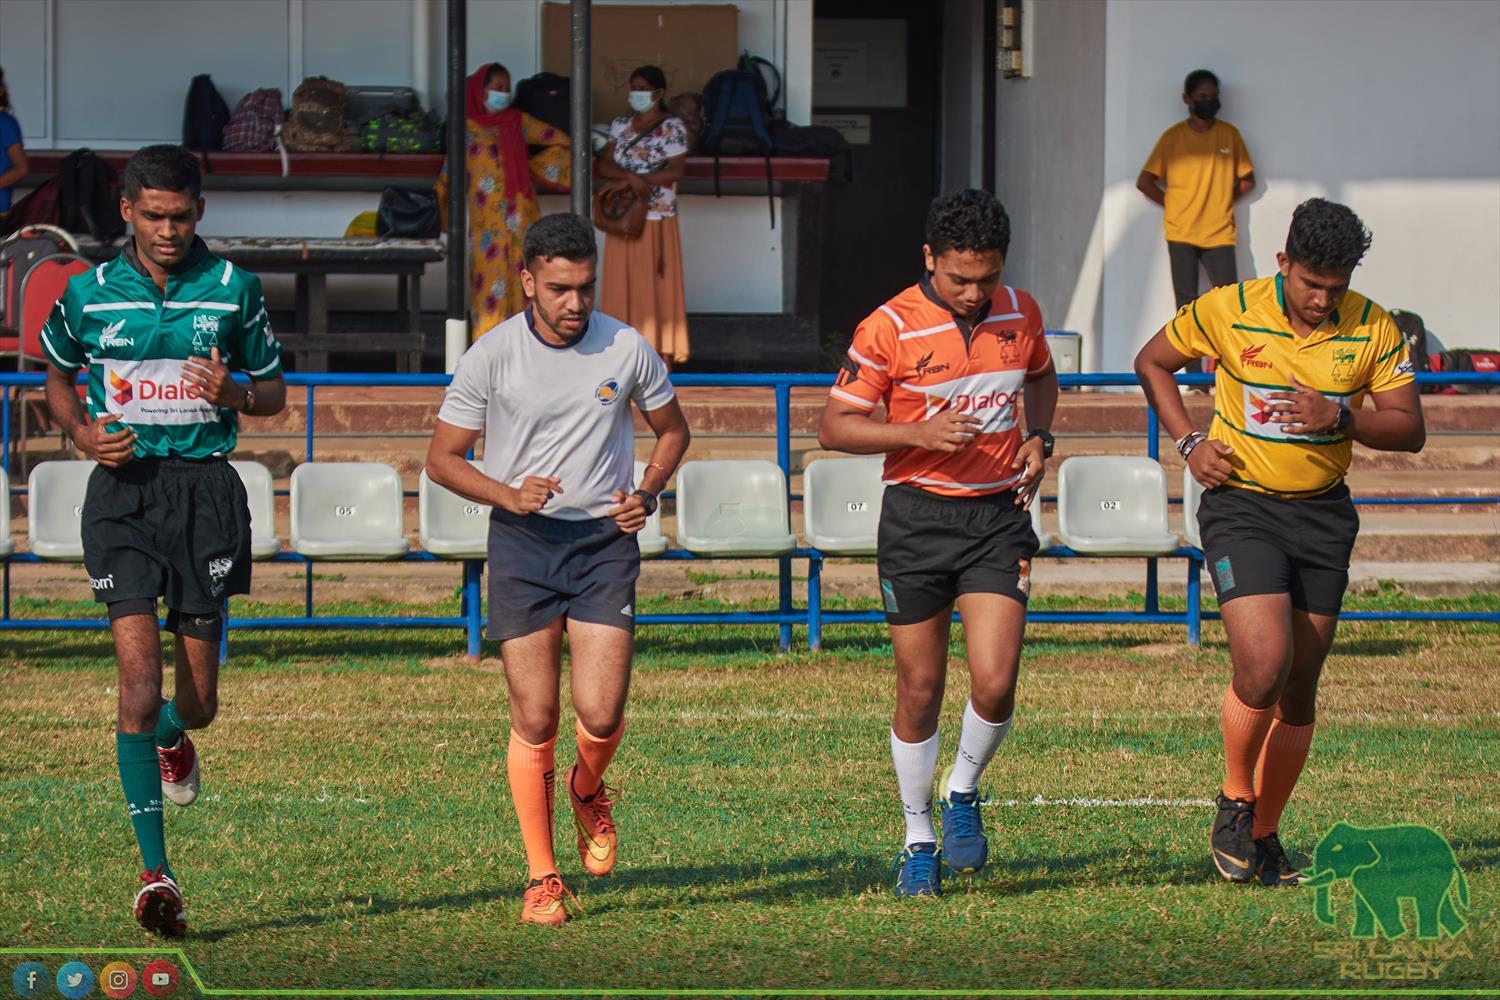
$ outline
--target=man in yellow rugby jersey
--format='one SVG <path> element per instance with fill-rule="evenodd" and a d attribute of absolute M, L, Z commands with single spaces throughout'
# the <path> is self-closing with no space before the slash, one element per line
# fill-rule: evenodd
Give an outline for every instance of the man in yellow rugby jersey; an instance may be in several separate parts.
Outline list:
<path fill-rule="evenodd" d="M 1296 208 L 1276 275 L 1214 289 L 1181 309 L 1140 351 L 1134 365 L 1148 398 L 1204 492 L 1198 516 L 1205 557 L 1215 586 L 1230 647 L 1233 675 L 1221 708 L 1226 769 L 1211 837 L 1211 854 L 1218 871 L 1230 881 L 1295 886 L 1301 877 L 1287 859 L 1277 835 L 1280 816 L 1305 762 L 1314 726 L 1314 704 L 1318 677 L 1334 636 L 1359 521 L 1344 481 L 1355 442 L 1379 450 L 1419 452 L 1426 439 L 1418 392 L 1402 336 L 1385 310 L 1349 287 L 1350 275 L 1372 243 L 1368 231 L 1349 207 L 1313 198 Z M 1172 374 L 1199 356 L 1217 359 L 1215 415 L 1207 437 L 1193 428 Z"/>

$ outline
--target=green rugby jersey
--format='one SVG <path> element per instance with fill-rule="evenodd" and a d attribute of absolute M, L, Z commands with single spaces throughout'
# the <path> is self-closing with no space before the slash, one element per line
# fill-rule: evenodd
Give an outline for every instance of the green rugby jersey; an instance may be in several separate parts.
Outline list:
<path fill-rule="evenodd" d="M 197 238 L 188 258 L 167 280 L 164 295 L 136 261 L 133 242 L 117 258 L 71 280 L 42 330 L 42 342 L 53 366 L 70 375 L 88 365 L 86 406 L 91 419 L 114 413 L 136 432 L 135 456 L 198 459 L 229 455 L 237 440 L 237 412 L 205 402 L 182 376 L 183 363 L 191 356 L 208 357 L 215 346 L 227 368 L 246 372 L 253 380 L 271 380 L 281 375 L 281 347 L 271 330 L 260 279 L 211 253 Z"/>

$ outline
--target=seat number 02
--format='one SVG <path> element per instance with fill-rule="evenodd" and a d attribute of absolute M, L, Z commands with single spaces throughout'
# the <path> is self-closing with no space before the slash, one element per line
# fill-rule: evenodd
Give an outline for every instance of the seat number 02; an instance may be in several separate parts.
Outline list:
<path fill-rule="evenodd" d="M 1116 511 L 1122 509 L 1122 503 L 1118 500 L 1102 500 L 1100 503 L 1101 509 L 1107 511 Z"/>

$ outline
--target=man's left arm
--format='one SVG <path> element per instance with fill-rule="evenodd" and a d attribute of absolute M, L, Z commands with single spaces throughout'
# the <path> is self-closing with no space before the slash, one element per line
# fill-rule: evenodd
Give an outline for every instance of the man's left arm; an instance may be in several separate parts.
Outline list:
<path fill-rule="evenodd" d="M 1324 435 L 1338 433 L 1374 450 L 1419 452 L 1425 444 L 1425 427 L 1417 384 L 1411 381 L 1384 391 L 1370 393 L 1374 411 L 1352 409 L 1335 403 L 1316 390 L 1303 385 L 1292 377 L 1292 391 L 1270 393 L 1268 397 L 1283 402 L 1273 418 L 1287 433 Z"/>
<path fill-rule="evenodd" d="M 606 512 L 626 534 L 640 532 L 650 515 L 641 492 L 649 493 L 654 500 L 664 489 L 681 461 L 690 443 L 691 434 L 678 400 L 674 396 L 664 405 L 652 410 L 641 409 L 643 417 L 657 438 L 649 458 L 637 492 L 616 491 L 611 498 L 616 505 Z"/>
<path fill-rule="evenodd" d="M 1012 463 L 1012 469 L 1022 468 L 1022 474 L 1016 485 L 1016 504 L 1029 509 L 1039 489 L 1045 474 L 1045 461 L 1052 449 L 1051 429 L 1059 394 L 1059 382 L 1046 340 L 1040 313 L 1033 302 L 1028 302 L 1028 311 L 1033 312 L 1033 339 L 1023 389 L 1023 400 L 1027 436 Z"/>
<path fill-rule="evenodd" d="M 1242 138 L 1236 130 L 1234 140 L 1234 149 L 1236 161 L 1236 184 L 1234 196 L 1234 200 L 1239 200 L 1254 190 L 1256 183 L 1254 167 Z"/>
<path fill-rule="evenodd" d="M 240 299 L 240 316 L 245 317 L 237 326 L 237 343 L 233 344 L 233 360 L 249 377 L 252 383 L 247 387 L 234 381 L 217 348 L 212 348 L 209 359 L 190 357 L 184 367 L 184 378 L 198 387 L 201 396 L 213 404 L 248 416 L 269 416 L 280 412 L 285 406 L 286 388 L 281 361 L 282 348 L 271 329 L 267 307 L 259 281 L 252 276 Z"/>

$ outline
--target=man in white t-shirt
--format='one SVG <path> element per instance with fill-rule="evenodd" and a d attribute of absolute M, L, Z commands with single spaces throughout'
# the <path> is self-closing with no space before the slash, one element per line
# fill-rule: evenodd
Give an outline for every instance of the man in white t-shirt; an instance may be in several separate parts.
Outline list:
<path fill-rule="evenodd" d="M 636 330 L 593 309 L 598 261 L 594 230 L 588 221 L 567 213 L 544 216 L 526 231 L 522 283 L 531 305 L 478 338 L 461 359 L 438 416 L 426 463 L 431 480 L 470 500 L 492 506 L 489 540 L 489 637 L 500 641 L 512 709 L 507 768 L 530 871 L 521 921 L 557 926 L 570 918 L 553 853 L 554 751 L 558 728 L 562 633 L 568 630 L 579 758 L 566 774 L 580 857 L 589 874 L 605 875 L 614 865 L 619 847 L 611 809 L 616 793 L 604 785 L 603 775 L 620 742 L 631 664 L 639 533 L 688 446 L 691 436 L 662 361 Z M 633 401 L 657 438 L 641 482 L 634 484 Z M 482 429 L 486 436 L 482 472 L 465 459 Z"/>

